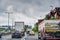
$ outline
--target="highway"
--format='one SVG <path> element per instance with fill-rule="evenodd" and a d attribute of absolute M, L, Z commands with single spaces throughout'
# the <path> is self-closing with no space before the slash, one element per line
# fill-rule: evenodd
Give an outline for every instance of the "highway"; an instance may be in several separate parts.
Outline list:
<path fill-rule="evenodd" d="M 0 40 L 38 40 L 38 36 L 37 35 L 33 36 L 34 35 L 28 35 L 26 38 L 25 36 L 22 38 L 17 39 L 19 38 L 16 39 L 15 37 L 14 39 L 10 36 L 13 36 L 11 34 L 9 35 L 2 36 L 2 38 L 0 38 Z"/>

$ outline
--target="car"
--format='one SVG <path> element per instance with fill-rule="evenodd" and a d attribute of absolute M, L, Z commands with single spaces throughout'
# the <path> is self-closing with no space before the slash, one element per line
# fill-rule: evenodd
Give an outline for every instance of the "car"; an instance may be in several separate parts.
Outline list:
<path fill-rule="evenodd" d="M 2 37 L 2 33 L 0 33 L 0 39 Z"/>
<path fill-rule="evenodd" d="M 12 33 L 12 38 L 22 38 L 22 37 L 21 33 L 17 32 L 13 32 L 15 33 Z"/>
<path fill-rule="evenodd" d="M 35 35 L 35 34 L 32 30 L 31 32 L 30 30 L 29 35 Z"/>

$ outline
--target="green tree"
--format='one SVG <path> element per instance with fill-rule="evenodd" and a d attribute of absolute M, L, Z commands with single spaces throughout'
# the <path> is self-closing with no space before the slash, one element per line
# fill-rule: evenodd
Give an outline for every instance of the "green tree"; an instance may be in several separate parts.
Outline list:
<path fill-rule="evenodd" d="M 26 33 L 28 26 L 28 25 L 25 25 L 24 30 Z"/>
<path fill-rule="evenodd" d="M 32 31 L 37 32 L 38 32 L 38 23 L 35 23 L 33 28 Z"/>
<path fill-rule="evenodd" d="M 46 15 L 44 19 L 47 20 L 55 20 L 55 16 L 52 16 Z"/>

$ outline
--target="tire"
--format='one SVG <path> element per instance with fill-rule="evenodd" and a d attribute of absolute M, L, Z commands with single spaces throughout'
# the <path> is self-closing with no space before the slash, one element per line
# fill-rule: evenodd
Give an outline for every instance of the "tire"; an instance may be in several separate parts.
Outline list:
<path fill-rule="evenodd" d="M 1 39 L 1 35 L 0 37 Z"/>
<path fill-rule="evenodd" d="M 44 40 L 46 40 L 45 36 L 43 39 Z"/>
<path fill-rule="evenodd" d="M 42 39 L 40 37 L 37 39 Z"/>
<path fill-rule="evenodd" d="M 15 38 L 13 35 L 12 38 Z"/>

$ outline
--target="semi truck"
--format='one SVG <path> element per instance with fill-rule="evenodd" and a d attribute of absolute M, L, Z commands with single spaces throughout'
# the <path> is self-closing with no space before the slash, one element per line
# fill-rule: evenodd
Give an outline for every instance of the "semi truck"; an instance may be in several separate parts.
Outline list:
<path fill-rule="evenodd" d="M 43 19 L 38 20 L 38 30 L 39 34 L 38 32 L 38 38 L 44 40 L 60 40 L 60 7 L 54 7 L 56 8 L 52 10 L 48 13 L 50 14 L 47 14 L 45 18 Z"/>
<path fill-rule="evenodd" d="M 12 33 L 12 38 L 20 38 L 24 36 L 24 22 L 15 22 L 15 32 Z"/>
<path fill-rule="evenodd" d="M 47 40 L 57 39 L 55 38 L 60 39 L 60 25 L 59 27 L 60 23 L 60 20 L 40 20 L 40 23 L 38 25 L 38 33 L 39 31 L 38 35 L 39 33 L 38 38 L 41 39 L 46 40 L 49 39 Z"/>

